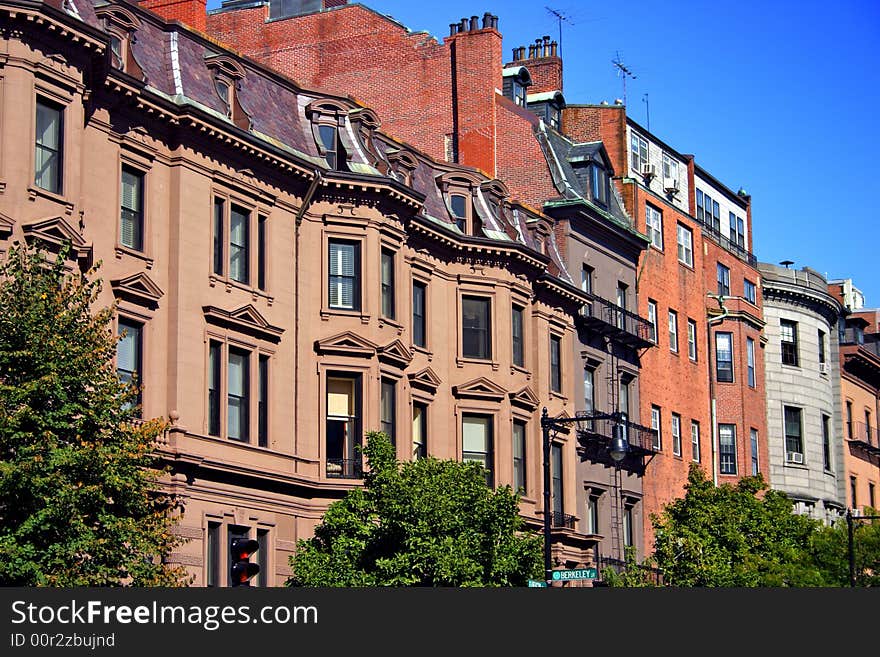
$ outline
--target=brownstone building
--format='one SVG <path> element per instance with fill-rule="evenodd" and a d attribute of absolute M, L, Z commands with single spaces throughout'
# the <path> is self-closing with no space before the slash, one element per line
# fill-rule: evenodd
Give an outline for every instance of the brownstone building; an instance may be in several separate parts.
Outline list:
<path fill-rule="evenodd" d="M 363 466 L 356 448 L 370 428 L 391 433 L 401 460 L 429 455 L 483 462 L 494 484 L 511 484 L 524 490 L 520 513 L 536 528 L 542 523 L 540 408 L 557 417 L 576 411 L 574 380 L 562 355 L 576 351 L 579 309 L 594 299 L 573 283 L 552 239 L 553 219 L 511 199 L 505 184 L 472 168 L 437 161 L 382 132 L 377 113 L 349 97 L 311 91 L 200 34 L 128 3 L 81 0 L 43 3 L 0 1 L 3 35 L 0 65 L 0 251 L 14 241 L 72 242 L 71 267 L 102 261 L 103 304 L 118 303 L 119 374 L 143 383 L 142 413 L 171 420 L 159 452 L 172 471 L 165 484 L 184 504 L 179 530 L 189 540 L 173 558 L 195 575 L 195 585 L 226 585 L 229 540 L 246 535 L 259 541 L 260 585 L 281 585 L 289 574 L 287 560 L 298 538 L 308 537 L 329 503 L 360 483 Z M 554 439 L 553 504 L 562 517 L 575 517 L 583 503 L 575 435 L 560 433 Z M 591 563 L 593 543 L 561 526 L 554 539 L 559 561 L 576 565 Z"/>

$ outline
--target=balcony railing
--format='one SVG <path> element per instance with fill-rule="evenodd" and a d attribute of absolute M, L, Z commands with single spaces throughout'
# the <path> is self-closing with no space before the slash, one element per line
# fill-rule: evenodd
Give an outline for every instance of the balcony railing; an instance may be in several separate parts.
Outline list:
<path fill-rule="evenodd" d="M 726 237 L 713 225 L 704 221 L 700 221 L 703 231 L 721 246 L 741 259 L 753 267 L 757 267 L 757 258 L 744 247 Z"/>
<path fill-rule="evenodd" d="M 856 421 L 848 424 L 850 439 L 866 443 L 871 446 L 878 446 L 878 429 L 863 422 Z"/>
<path fill-rule="evenodd" d="M 328 459 L 326 465 L 326 476 L 329 478 L 354 479 L 361 479 L 363 475 L 362 459 Z"/>
<path fill-rule="evenodd" d="M 555 510 L 552 515 L 552 526 L 557 528 L 574 529 L 575 527 L 576 517 L 573 515 L 563 513 Z"/>
<path fill-rule="evenodd" d="M 651 347 L 654 343 L 651 339 L 651 325 L 647 320 L 634 313 L 623 308 L 602 297 L 591 295 L 591 301 L 584 305 L 579 317 L 580 323 L 589 328 L 609 337 L 613 340 L 637 348 Z"/>
<path fill-rule="evenodd" d="M 625 437 L 629 446 L 629 452 L 619 464 L 623 469 L 643 474 L 648 462 L 656 453 L 654 448 L 656 432 L 652 429 L 625 419 L 622 423 Z M 583 457 L 591 461 L 614 465 L 611 459 L 609 450 L 613 436 L 615 421 L 610 418 L 594 418 L 586 422 L 583 431 L 578 431 L 578 440 L 583 452 Z"/>
<path fill-rule="evenodd" d="M 603 580 L 602 573 L 603 570 L 614 570 L 618 575 L 626 569 L 627 565 L 625 561 L 607 556 L 599 555 L 597 559 L 598 573 L 599 580 Z M 629 566 L 636 568 L 642 575 L 646 579 L 650 581 L 656 586 L 663 586 L 663 578 L 662 573 L 659 569 L 641 564 L 634 563 Z"/>

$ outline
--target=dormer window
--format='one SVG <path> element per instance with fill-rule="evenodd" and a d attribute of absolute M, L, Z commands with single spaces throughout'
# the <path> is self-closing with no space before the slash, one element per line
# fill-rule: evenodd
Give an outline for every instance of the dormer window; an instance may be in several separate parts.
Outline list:
<path fill-rule="evenodd" d="M 467 225 L 470 217 L 469 206 L 469 198 L 459 194 L 450 194 L 450 207 L 457 226 L 461 232 L 467 234 Z"/>
<path fill-rule="evenodd" d="M 306 116 L 312 121 L 312 131 L 319 155 L 324 158 L 330 170 L 343 171 L 348 171 L 348 152 L 342 138 L 342 133 L 345 128 L 348 114 L 348 108 L 337 101 L 329 100 L 316 100 L 306 108 Z"/>
<path fill-rule="evenodd" d="M 245 130 L 249 130 L 251 126 L 250 118 L 241 105 L 239 98 L 239 90 L 240 82 L 245 76 L 245 69 L 236 60 L 224 55 L 210 55 L 205 58 L 206 63 L 213 77 L 215 91 L 224 108 L 224 113 L 236 126 Z"/>
<path fill-rule="evenodd" d="M 523 107 L 527 107 L 527 89 L 532 83 L 531 75 L 526 67 L 522 66 L 516 66 L 503 69 L 503 95 L 512 101 L 517 105 Z"/>
<path fill-rule="evenodd" d="M 109 44 L 108 53 L 111 67 L 128 74 L 139 80 L 145 80 L 145 74 L 132 53 L 131 45 L 135 40 L 135 31 L 139 28 L 140 23 L 136 16 L 123 7 L 109 5 L 96 9 L 97 16 L 103 20 L 105 30 L 109 35 Z"/>
<path fill-rule="evenodd" d="M 413 155 L 403 150 L 396 151 L 385 154 L 391 166 L 391 175 L 398 180 L 407 186 L 412 187 L 413 181 L 413 174 L 418 165 L 417 161 Z"/>
<path fill-rule="evenodd" d="M 562 112 L 566 105 L 564 98 L 561 92 L 557 90 L 527 95 L 527 108 L 543 119 L 545 123 L 556 131 L 560 131 Z"/>
<path fill-rule="evenodd" d="M 549 125 L 553 128 L 558 131 L 561 129 L 561 111 L 558 107 L 552 106 L 548 109 L 549 119 Z"/>
<path fill-rule="evenodd" d="M 526 87 L 518 81 L 513 81 L 513 96 L 514 102 L 518 105 L 522 107 L 526 107 Z"/>
<path fill-rule="evenodd" d="M 594 202 L 603 206 L 608 206 L 608 178 L 606 170 L 596 163 L 593 163 L 590 168 L 591 197 Z"/>

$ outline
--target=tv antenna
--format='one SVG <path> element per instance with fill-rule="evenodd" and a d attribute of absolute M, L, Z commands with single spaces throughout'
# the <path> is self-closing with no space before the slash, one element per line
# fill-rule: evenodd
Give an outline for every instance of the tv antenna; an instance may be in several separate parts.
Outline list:
<path fill-rule="evenodd" d="M 574 25 L 570 17 L 563 14 L 563 13 L 545 6 L 548 12 L 552 14 L 557 19 L 559 36 L 558 43 L 558 52 L 561 57 L 562 45 L 562 23 L 565 22 Z"/>
<path fill-rule="evenodd" d="M 643 96 L 643 101 L 646 105 L 647 130 L 650 132 L 650 118 L 649 99 L 649 95 L 646 91 Z"/>
<path fill-rule="evenodd" d="M 636 80 L 636 77 L 631 70 L 626 67 L 620 58 L 619 51 L 618 51 L 612 63 L 618 70 L 618 75 L 623 78 L 623 102 L 625 106 L 627 104 L 626 85 L 626 78 L 629 77 Z"/>

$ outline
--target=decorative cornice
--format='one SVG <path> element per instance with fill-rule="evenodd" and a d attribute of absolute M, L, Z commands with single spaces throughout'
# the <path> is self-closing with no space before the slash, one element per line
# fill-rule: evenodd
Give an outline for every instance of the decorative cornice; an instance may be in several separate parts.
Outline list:
<path fill-rule="evenodd" d="M 507 391 L 486 377 L 481 377 L 457 386 L 453 386 L 452 391 L 454 396 L 460 398 L 469 398 L 486 399 L 500 402 L 507 395 Z"/>
<path fill-rule="evenodd" d="M 535 411 L 540 404 L 540 400 L 528 386 L 519 391 L 508 393 L 509 395 L 511 404 L 517 405 L 530 411 Z"/>
<path fill-rule="evenodd" d="M 22 226 L 24 234 L 26 240 L 31 241 L 37 238 L 49 246 L 58 249 L 65 243 L 69 242 L 71 246 L 71 252 L 74 258 L 87 264 L 91 262 L 92 250 L 92 245 L 86 242 L 82 235 L 61 216 L 56 216 L 34 221 L 27 223 Z"/>
<path fill-rule="evenodd" d="M 436 374 L 431 367 L 427 367 L 417 372 L 408 374 L 410 381 L 410 385 L 414 387 L 420 387 L 434 393 L 442 382 L 440 378 Z"/>
<path fill-rule="evenodd" d="M 315 348 L 318 353 L 334 353 L 351 356 L 370 358 L 374 357 L 377 352 L 377 345 L 374 343 L 350 331 L 347 331 L 315 342 Z"/>
<path fill-rule="evenodd" d="M 145 272 L 139 272 L 123 278 L 111 280 L 111 285 L 114 295 L 118 298 L 126 298 L 138 304 L 152 308 L 157 307 L 159 299 L 165 294 Z"/>
<path fill-rule="evenodd" d="M 202 307 L 206 321 L 218 325 L 252 335 L 261 339 L 275 343 L 279 342 L 284 329 L 270 324 L 257 310 L 253 305 L 248 304 L 235 310 L 229 311 L 208 305 Z"/>

